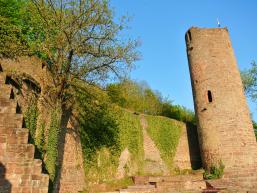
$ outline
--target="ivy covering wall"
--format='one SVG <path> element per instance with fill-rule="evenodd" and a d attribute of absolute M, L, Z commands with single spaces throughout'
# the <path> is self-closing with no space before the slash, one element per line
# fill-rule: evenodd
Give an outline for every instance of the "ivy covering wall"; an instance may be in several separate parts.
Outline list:
<path fill-rule="evenodd" d="M 40 114 L 39 110 L 37 106 L 37 99 L 34 95 L 29 101 L 30 101 L 24 113 L 25 125 L 29 130 L 30 135 L 29 142 L 35 145 L 36 149 L 36 158 L 44 160 L 44 169 L 48 173 L 50 178 L 51 184 L 55 181 L 57 165 L 58 153 L 58 140 L 60 129 L 61 110 L 59 108 L 53 109 L 49 109 L 50 116 L 50 120 L 49 128 L 46 128 L 46 122 L 38 119 Z M 47 137 L 46 135 L 47 132 Z"/>
<path fill-rule="evenodd" d="M 174 120 L 164 117 L 156 116 L 152 116 L 148 115 L 146 117 L 148 124 L 147 131 L 153 140 L 160 151 L 161 156 L 171 171 L 174 169 L 173 166 L 173 159 L 175 155 L 177 146 L 181 135 L 182 127 L 180 123 L 178 121 Z"/>

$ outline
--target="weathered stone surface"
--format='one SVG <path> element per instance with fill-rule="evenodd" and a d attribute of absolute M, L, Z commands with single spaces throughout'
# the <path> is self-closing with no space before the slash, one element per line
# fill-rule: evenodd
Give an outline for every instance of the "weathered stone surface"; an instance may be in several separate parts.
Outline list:
<path fill-rule="evenodd" d="M 22 128 L 23 118 L 22 114 L 16 114 L 17 106 L 17 102 L 11 99 L 12 88 L 9 86 L 3 85 L 6 81 L 2 81 L 0 87 L 0 193 L 37 193 L 41 192 L 47 193 L 48 190 L 49 176 L 41 173 L 42 169 L 42 160 L 35 160 L 34 157 L 35 148 L 32 144 L 28 144 L 28 135 L 29 133 L 27 129 Z M 4 72 L 0 72 L 1 79 L 4 80 L 3 76 L 5 76 Z"/>
<path fill-rule="evenodd" d="M 204 180 L 203 181 L 202 173 L 197 173 L 193 174 L 187 175 L 163 176 L 137 176 L 133 177 L 133 180 L 135 185 L 133 186 L 128 186 L 127 189 L 122 189 L 121 192 L 128 192 L 141 193 L 150 192 L 161 193 L 165 193 L 173 191 L 186 192 L 202 192 L 202 190 L 206 188 L 206 184 Z"/>
<path fill-rule="evenodd" d="M 210 28 L 212 29 L 202 28 L 204 29 L 194 27 L 189 29 L 186 35 L 187 51 L 189 63 L 194 102 L 197 118 L 198 132 L 202 158 L 203 164 L 205 168 L 209 168 L 214 165 L 218 165 L 221 160 L 225 166 L 225 173 L 224 178 L 229 179 L 239 187 L 243 187 L 249 190 L 257 189 L 256 183 L 257 153 L 257 146 L 249 111 L 243 89 L 239 71 L 237 67 L 236 61 L 229 36 L 227 28 Z"/>
<path fill-rule="evenodd" d="M 176 151 L 176 153 L 174 159 L 174 166 L 181 170 L 186 169 L 198 169 L 202 166 L 200 153 L 199 144 L 198 140 L 196 127 L 192 125 L 181 123 L 182 127 L 182 131 Z"/>
<path fill-rule="evenodd" d="M 167 165 L 164 162 L 161 157 L 159 149 L 157 147 L 154 142 L 149 135 L 146 130 L 148 126 L 147 122 L 144 116 L 145 115 L 141 115 L 141 119 L 140 120 L 143 132 L 143 139 L 144 157 L 144 162 L 145 160 L 144 167 L 144 173 L 147 174 L 162 174 L 166 175 L 169 173 Z"/>
<path fill-rule="evenodd" d="M 56 184 L 56 188 L 54 192 L 59 193 L 65 193 L 67 192 L 72 193 L 76 193 L 82 191 L 83 191 L 85 182 L 84 169 L 83 164 L 82 149 L 79 135 L 78 134 L 78 126 L 75 122 L 75 121 L 70 118 L 67 125 L 66 124 L 66 128 L 62 128 L 62 132 L 61 133 L 63 139 L 64 140 L 60 142 L 59 147 L 59 159 L 60 169 L 59 173 L 57 177 L 59 183 Z"/>
<path fill-rule="evenodd" d="M 125 168 L 127 164 L 128 166 L 131 161 L 131 155 L 127 147 L 121 152 L 121 154 L 119 158 L 119 165 L 117 171 L 116 178 L 119 179 L 123 178 L 127 175 L 126 174 Z"/>

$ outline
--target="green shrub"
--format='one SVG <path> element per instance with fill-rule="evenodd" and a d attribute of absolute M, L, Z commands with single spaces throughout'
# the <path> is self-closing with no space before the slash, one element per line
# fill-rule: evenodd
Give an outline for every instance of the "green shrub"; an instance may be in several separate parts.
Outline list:
<path fill-rule="evenodd" d="M 195 125 L 196 124 L 195 113 L 192 111 L 182 106 L 178 105 L 173 105 L 169 102 L 164 102 L 162 105 L 162 110 L 161 115 L 164 116 L 181 121 L 186 123 L 190 123 Z"/>
<path fill-rule="evenodd" d="M 148 114 L 155 115 L 159 114 L 161 110 L 161 97 L 159 93 L 155 91 L 154 91 L 144 82 L 138 82 L 130 80 L 123 80 L 122 82 L 109 84 L 106 89 L 109 96 L 111 100 L 111 102 L 115 103 L 121 107 L 135 111 Z"/>
<path fill-rule="evenodd" d="M 214 165 L 210 167 L 210 169 L 205 171 L 203 175 L 204 179 L 218 179 L 222 177 L 224 173 L 224 170 L 225 166 L 221 161 L 218 165 Z"/>
<path fill-rule="evenodd" d="M 194 112 L 182 106 L 178 105 L 173 105 L 171 100 L 166 99 L 157 91 L 152 90 L 145 82 L 138 82 L 130 80 L 123 80 L 123 81 L 116 83 L 109 84 L 106 88 L 107 93 L 111 101 L 112 102 L 124 108 L 150 115 L 159 115 L 167 117 L 188 123 L 196 124 L 195 116 Z"/>

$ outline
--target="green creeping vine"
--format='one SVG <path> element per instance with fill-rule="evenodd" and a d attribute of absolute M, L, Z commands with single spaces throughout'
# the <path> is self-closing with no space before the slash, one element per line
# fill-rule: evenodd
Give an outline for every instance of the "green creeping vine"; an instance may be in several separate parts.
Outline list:
<path fill-rule="evenodd" d="M 42 155 L 41 158 L 43 158 L 44 148 L 45 141 L 45 137 L 44 133 L 45 131 L 46 123 L 45 121 L 41 121 L 39 124 L 38 128 L 37 129 L 37 135 L 35 139 L 35 144 L 41 155 Z"/>
<path fill-rule="evenodd" d="M 55 178 L 56 170 L 56 166 L 58 155 L 58 138 L 60 131 L 61 112 L 61 110 L 60 109 L 56 109 L 52 111 L 51 115 L 51 119 L 50 126 L 48 132 L 48 139 L 46 147 L 46 158 L 45 165 L 46 163 L 46 168 L 49 173 L 50 180 L 53 182 Z"/>
<path fill-rule="evenodd" d="M 56 175 L 58 152 L 58 137 L 60 132 L 61 110 L 57 108 L 52 110 L 51 115 L 50 125 L 48 131 L 48 137 L 49 138 L 45 139 L 45 133 L 46 123 L 47 122 L 38 120 L 39 112 L 38 108 L 37 107 L 37 101 L 36 97 L 32 97 L 31 101 L 26 110 L 24 115 L 25 121 L 26 126 L 29 130 L 30 135 L 29 142 L 35 145 L 36 147 L 36 156 L 41 159 L 46 158 L 45 161 L 45 168 L 49 174 L 51 182 L 52 183 L 54 182 Z M 47 140 L 47 145 L 46 143 Z"/>
<path fill-rule="evenodd" d="M 44 155 L 44 146 L 45 140 L 44 136 L 45 126 L 45 122 L 40 122 L 38 125 L 39 120 L 38 119 L 40 113 L 37 107 L 37 99 L 36 97 L 32 97 L 28 106 L 28 107 L 25 112 L 24 116 L 25 120 L 25 124 L 26 126 L 29 130 L 30 135 L 29 139 L 29 143 L 34 144 L 36 148 L 35 157 L 38 158 L 43 159 Z"/>
<path fill-rule="evenodd" d="M 34 144 L 35 138 L 37 136 L 35 136 L 37 125 L 37 121 L 39 114 L 37 106 L 37 101 L 35 97 L 32 97 L 30 104 L 29 104 L 27 109 L 26 109 L 24 117 L 25 119 L 25 124 L 28 129 L 29 129 L 30 135 L 29 142 Z"/>

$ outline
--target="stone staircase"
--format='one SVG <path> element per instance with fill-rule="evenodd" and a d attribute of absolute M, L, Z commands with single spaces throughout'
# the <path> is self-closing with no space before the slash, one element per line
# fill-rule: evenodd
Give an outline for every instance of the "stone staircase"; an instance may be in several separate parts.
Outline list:
<path fill-rule="evenodd" d="M 206 182 L 203 180 L 202 173 L 198 173 L 194 174 L 183 175 L 169 176 L 135 176 L 133 177 L 134 185 L 130 186 L 126 187 L 128 188 L 121 189 L 115 192 L 108 192 L 111 193 L 183 193 L 202 193 L 205 188 L 206 190 Z"/>
<path fill-rule="evenodd" d="M 159 176 L 139 177 L 134 177 L 134 183 L 138 185 L 149 184 L 153 185 L 156 189 L 152 192 L 170 192 L 174 191 L 179 192 L 185 192 L 189 191 L 193 193 L 194 192 L 202 192 L 203 189 L 206 188 L 206 184 L 204 180 L 203 181 L 202 173 L 198 173 L 194 174 L 183 175 L 167 176 Z"/>
<path fill-rule="evenodd" d="M 34 145 L 28 143 L 28 139 L 29 133 L 28 129 L 22 128 L 23 124 L 23 118 L 22 114 L 20 114 L 18 105 L 14 98 L 14 94 L 11 86 L 6 84 L 6 75 L 3 71 L 0 63 L 0 193 L 48 193 L 48 188 L 49 178 L 47 174 L 42 174 L 42 161 L 38 159 L 34 159 L 34 155 L 35 149 Z"/>
<path fill-rule="evenodd" d="M 257 193 L 257 189 L 253 187 L 254 188 L 250 188 L 247 185 L 249 182 L 246 178 L 242 179 L 238 179 L 235 181 L 232 179 L 203 180 L 202 173 L 198 173 L 194 174 L 181 175 L 169 176 L 133 176 L 134 185 L 112 192 L 104 192 L 107 193 Z M 239 184 L 239 180 L 244 181 L 245 185 Z"/>

